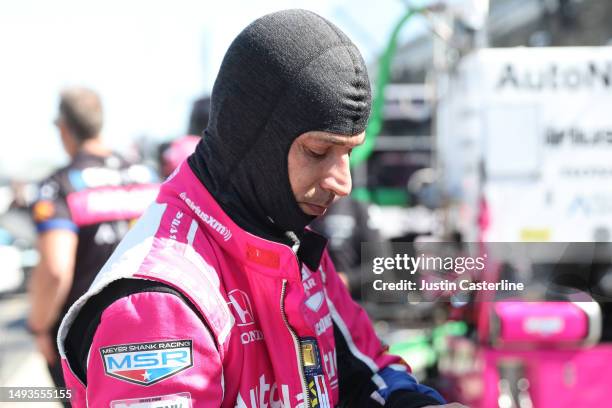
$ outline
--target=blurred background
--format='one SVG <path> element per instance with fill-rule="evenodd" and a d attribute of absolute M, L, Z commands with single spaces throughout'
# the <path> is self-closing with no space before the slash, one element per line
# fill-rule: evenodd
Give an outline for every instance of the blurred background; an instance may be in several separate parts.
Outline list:
<path fill-rule="evenodd" d="M 409 362 L 420 379 L 440 389 L 448 397 L 476 407 L 509 408 L 607 406 L 612 383 L 611 312 L 606 296 L 612 296 L 611 262 L 569 267 L 595 280 L 600 299 L 584 288 L 591 302 L 561 301 L 518 308 L 503 302 L 432 302 L 422 299 L 405 299 L 403 304 L 380 305 L 362 297 L 361 242 L 455 242 L 460 249 L 473 242 L 603 242 L 612 241 L 612 113 L 612 3 L 608 0 L 493 0 L 403 1 L 397 0 L 257 1 L 120 1 L 28 0 L 0 3 L 0 237 L 0 386 L 51 386 L 44 362 L 25 327 L 28 312 L 27 281 L 38 259 L 35 226 L 29 212 L 38 195 L 40 181 L 69 161 L 53 122 L 56 117 L 60 90 L 69 85 L 87 86 L 100 93 L 105 109 L 103 136 L 108 145 L 130 159 L 155 169 L 163 177 L 169 174 L 166 151 L 179 137 L 202 133 L 190 127 L 195 102 L 210 93 L 223 56 L 232 39 L 251 21 L 269 12 L 290 8 L 307 8 L 333 21 L 355 41 L 367 62 L 375 100 L 366 143 L 352 154 L 354 194 L 314 226 L 330 237 L 330 250 L 354 297 L 368 309 L 382 338 Z M 554 260 L 544 260 L 538 265 L 499 265 L 500 272 L 536 281 L 538 268 L 548 269 Z"/>

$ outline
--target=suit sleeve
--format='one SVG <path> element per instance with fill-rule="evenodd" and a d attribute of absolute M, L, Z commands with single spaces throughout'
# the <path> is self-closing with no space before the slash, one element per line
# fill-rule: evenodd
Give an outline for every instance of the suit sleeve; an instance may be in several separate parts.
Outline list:
<path fill-rule="evenodd" d="M 359 305 L 352 300 L 346 288 L 337 274 L 329 257 L 326 252 L 322 262 L 328 304 L 333 318 L 339 376 L 339 385 L 341 405 L 367 407 L 393 407 L 412 408 L 443 404 L 444 400 L 437 391 L 418 383 L 411 373 L 410 367 L 398 356 L 389 354 L 378 338 L 366 313 Z"/>
<path fill-rule="evenodd" d="M 222 363 L 213 336 L 204 323 L 184 301 L 171 293 L 143 292 L 124 297 L 116 301 L 104 310 L 89 350 L 86 373 L 87 383 L 86 394 L 87 406 L 123 407 L 136 406 L 140 403 L 153 402 L 173 406 L 209 407 L 220 406 L 223 399 Z"/>

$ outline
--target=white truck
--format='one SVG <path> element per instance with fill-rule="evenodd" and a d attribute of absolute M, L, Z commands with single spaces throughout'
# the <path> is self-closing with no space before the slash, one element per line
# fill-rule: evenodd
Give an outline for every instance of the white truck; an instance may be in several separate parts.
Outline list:
<path fill-rule="evenodd" d="M 464 241 L 513 242 L 531 241 L 548 242 L 579 242 L 612 241 L 612 47 L 558 47 L 554 48 L 526 48 L 482 49 L 464 58 L 452 73 L 438 83 L 438 106 L 436 118 L 436 139 L 437 161 L 443 187 L 449 197 L 452 228 L 460 232 Z"/>

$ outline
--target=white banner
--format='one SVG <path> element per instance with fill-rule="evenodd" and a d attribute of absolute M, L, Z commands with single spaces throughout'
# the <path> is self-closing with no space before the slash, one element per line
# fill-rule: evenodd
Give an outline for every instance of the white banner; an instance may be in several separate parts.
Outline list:
<path fill-rule="evenodd" d="M 459 221 L 471 240 L 484 236 L 478 226 L 478 202 L 483 196 L 489 212 L 485 240 L 502 242 L 535 241 L 612 241 L 612 47 L 559 47 L 555 48 L 528 48 L 486 49 L 468 57 L 460 64 L 457 75 L 451 78 L 446 93 L 442 95 L 438 117 L 439 125 L 439 149 L 443 171 L 455 173 L 447 178 L 447 187 L 461 190 L 453 192 L 462 204 Z"/>

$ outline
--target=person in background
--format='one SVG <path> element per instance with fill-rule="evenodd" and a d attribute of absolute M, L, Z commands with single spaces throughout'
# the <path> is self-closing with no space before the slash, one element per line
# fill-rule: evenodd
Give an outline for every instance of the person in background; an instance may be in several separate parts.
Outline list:
<path fill-rule="evenodd" d="M 71 87 L 61 91 L 58 116 L 55 121 L 64 149 L 71 159 L 68 165 L 56 171 L 40 185 L 37 199 L 31 208 L 38 234 L 37 242 L 40 259 L 32 274 L 28 287 L 31 309 L 28 319 L 29 330 L 35 337 L 38 348 L 45 358 L 52 378 L 58 387 L 64 384 L 60 362 L 55 340 L 60 322 L 71 304 L 87 290 L 95 276 L 128 230 L 131 220 L 137 218 L 154 199 L 158 190 L 157 176 L 147 167 L 130 164 L 106 145 L 101 136 L 103 121 L 102 103 L 96 92 L 87 88 Z"/>
<path fill-rule="evenodd" d="M 211 101 L 210 96 L 205 96 L 198 99 L 193 103 L 190 117 L 189 122 L 188 130 L 188 134 L 201 136 L 208 125 L 210 113 Z"/>
<path fill-rule="evenodd" d="M 196 100 L 193 104 L 188 127 L 188 134 L 172 141 L 160 144 L 158 151 L 158 158 L 161 178 L 167 178 L 181 162 L 194 152 L 196 146 L 200 139 L 202 134 L 208 123 L 210 107 L 210 97 L 203 97 Z"/>
<path fill-rule="evenodd" d="M 182 161 L 186 159 L 189 155 L 193 153 L 200 139 L 200 136 L 186 135 L 173 140 L 173 141 L 160 144 L 158 150 L 158 154 L 159 172 L 162 179 L 166 179 L 178 166 Z"/>

